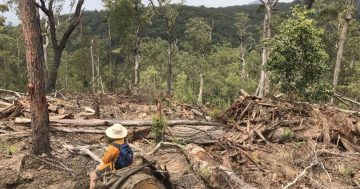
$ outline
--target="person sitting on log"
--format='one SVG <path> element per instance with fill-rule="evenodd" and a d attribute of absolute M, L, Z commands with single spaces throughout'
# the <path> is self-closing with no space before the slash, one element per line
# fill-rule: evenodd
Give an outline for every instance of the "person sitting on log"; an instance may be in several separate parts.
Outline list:
<path fill-rule="evenodd" d="M 106 135 L 110 144 L 104 154 L 102 159 L 102 163 L 98 166 L 94 172 L 90 173 L 90 189 L 95 189 L 98 178 L 106 172 L 114 171 L 115 170 L 124 168 L 132 164 L 133 158 L 133 151 L 126 142 L 124 138 L 128 135 L 127 129 L 120 124 L 114 124 L 114 125 L 106 129 Z"/>

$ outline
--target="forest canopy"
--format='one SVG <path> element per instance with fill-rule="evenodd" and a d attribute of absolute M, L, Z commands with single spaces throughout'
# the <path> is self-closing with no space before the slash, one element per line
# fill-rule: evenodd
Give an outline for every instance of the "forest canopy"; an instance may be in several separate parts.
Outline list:
<path fill-rule="evenodd" d="M 99 11 L 84 11 L 78 26 L 71 35 L 62 54 L 55 90 L 94 92 L 98 91 L 124 93 L 145 94 L 144 98 L 151 99 L 160 94 L 165 95 L 171 82 L 172 96 L 177 100 L 189 103 L 199 102 L 221 107 L 229 105 L 238 95 L 241 88 L 252 94 L 257 91 L 262 70 L 267 70 L 269 76 L 265 91 L 269 95 L 296 93 L 291 97 L 309 101 L 317 101 L 332 98 L 332 90 L 359 101 L 360 77 L 360 56 L 359 51 L 360 39 L 358 6 L 351 5 L 345 1 L 315 1 L 310 8 L 306 1 L 296 1 L 292 3 L 277 3 L 273 8 L 271 14 L 271 38 L 264 37 L 264 15 L 267 15 L 266 6 L 259 4 L 218 8 L 196 7 L 177 4 L 167 1 L 161 5 L 142 4 L 140 0 L 104 0 L 105 10 Z M 1 77 L 0 87 L 25 92 L 26 80 L 25 73 L 26 67 L 23 43 L 20 26 L 7 26 L 3 17 L 0 24 L 1 56 L 0 68 L 4 71 Z M 69 23 L 69 15 L 55 15 L 60 24 L 57 33 L 64 33 Z M 348 26 L 344 43 L 340 66 L 336 69 L 336 64 L 339 60 L 339 48 L 342 30 L 344 25 Z M 46 53 L 46 70 L 51 67 L 55 51 L 48 49 Z M 300 28 L 296 20 L 298 15 L 308 15 L 308 20 L 300 21 L 307 28 Z M 265 45 L 270 66 L 263 66 L 263 51 Z M 46 16 L 41 20 L 42 30 L 46 31 Z M 171 52 L 171 73 L 169 69 L 169 52 Z M 302 32 L 314 33 L 313 39 Z M 332 80 L 338 71 L 336 86 Z M 9 11 L 4 4 L 0 11 Z M 311 15 L 306 14 L 311 7 Z M 299 37 L 305 40 L 296 41 Z M 294 5 L 298 13 L 294 13 Z M 351 19 L 346 18 L 350 13 Z"/>

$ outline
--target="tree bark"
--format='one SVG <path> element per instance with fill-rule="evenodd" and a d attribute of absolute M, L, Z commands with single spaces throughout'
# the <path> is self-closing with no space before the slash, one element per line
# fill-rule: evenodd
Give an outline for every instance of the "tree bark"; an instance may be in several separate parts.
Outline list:
<path fill-rule="evenodd" d="M 334 73 L 333 85 L 333 89 L 335 93 L 339 80 L 339 76 L 342 62 L 343 58 L 344 49 L 347 33 L 350 22 L 352 19 L 352 15 L 351 10 L 347 10 L 347 13 L 345 18 L 343 22 L 343 25 L 341 30 L 341 34 L 339 39 L 337 55 Z M 353 0 L 350 0 L 350 8 L 347 9 L 351 9 L 353 2 Z M 334 98 L 332 98 L 330 103 L 334 103 Z"/>
<path fill-rule="evenodd" d="M 246 51 L 245 48 L 244 49 L 243 45 L 241 42 L 240 48 L 240 52 L 241 68 L 241 77 L 243 78 L 247 78 L 248 76 L 248 74 L 246 72 L 246 67 L 245 52 Z"/>
<path fill-rule="evenodd" d="M 47 76 L 49 71 L 48 60 L 48 48 L 50 43 L 49 41 L 49 37 L 46 33 L 45 38 L 45 43 L 43 45 L 44 57 L 45 73 L 45 78 L 49 77 Z M 45 21 L 45 31 L 47 34 L 48 30 L 48 23 L 49 22 Z"/>
<path fill-rule="evenodd" d="M 153 121 L 149 120 L 103 120 L 97 119 L 83 120 L 61 119 L 56 119 L 51 117 L 50 119 L 50 123 L 54 124 L 55 127 L 56 123 L 58 125 L 78 126 L 87 127 L 110 126 L 117 123 L 122 125 L 131 127 L 131 126 L 135 127 L 136 126 L 151 126 Z M 224 125 L 220 123 L 203 121 L 191 120 L 170 120 L 166 122 L 168 126 L 181 125 L 205 126 L 213 126 L 220 127 L 224 126 Z M 16 118 L 15 121 L 16 124 L 26 124 L 30 123 L 30 119 L 24 118 Z"/>
<path fill-rule="evenodd" d="M 32 131 L 32 146 L 31 153 L 37 155 L 50 153 L 49 124 L 49 119 L 47 106 L 44 76 L 44 70 L 43 68 L 44 60 L 41 37 L 40 24 L 39 18 L 37 17 L 35 1 L 20 1 L 20 9 L 23 31 L 25 41 L 28 76 L 28 91 L 30 98 L 31 125 Z"/>
<path fill-rule="evenodd" d="M 93 44 L 94 42 L 92 37 L 91 41 L 90 52 L 91 57 L 92 71 L 92 88 L 94 95 L 96 91 L 95 75 L 95 64 L 93 52 Z"/>
<path fill-rule="evenodd" d="M 264 97 L 269 90 L 270 81 L 268 77 L 268 75 L 265 70 L 265 66 L 266 66 L 270 56 L 270 50 L 269 43 L 272 37 L 272 30 L 271 26 L 272 16 L 272 8 L 277 4 L 278 0 L 270 0 L 264 1 L 266 0 L 260 0 L 263 4 L 265 6 L 266 12 L 264 19 L 264 26 L 263 34 L 264 40 L 266 40 L 263 48 L 262 57 L 262 66 L 261 75 L 259 83 L 257 96 L 261 98 L 262 97 Z"/>
<path fill-rule="evenodd" d="M 113 89 L 114 88 L 113 85 L 113 81 L 112 83 L 113 77 L 112 62 L 112 42 L 111 27 L 110 21 L 108 21 L 108 29 L 109 51 L 109 72 L 110 82 L 111 80 L 110 85 L 110 89 L 113 93 L 114 92 Z M 110 2 L 112 2 L 111 0 Z"/>
<path fill-rule="evenodd" d="M 268 60 L 267 55 L 268 49 L 266 43 L 263 48 L 262 55 L 262 62 L 261 75 L 259 85 L 259 90 L 257 95 L 261 98 L 265 95 L 265 83 L 267 75 L 265 70 L 265 66 L 266 66 Z M 267 31 L 268 29 L 267 25 L 269 21 L 268 13 L 265 14 L 264 23 L 264 39 L 268 39 Z"/>
<path fill-rule="evenodd" d="M 172 65 L 173 67 L 173 58 L 176 46 L 176 44 L 175 42 L 169 41 L 168 56 L 168 70 L 167 87 L 167 97 L 171 98 L 173 94 L 172 86 L 173 80 Z"/>
<path fill-rule="evenodd" d="M 203 99 L 204 83 L 204 74 L 202 70 L 202 73 L 200 75 L 200 84 L 198 97 L 198 101 L 199 105 L 202 105 L 203 103 Z"/>
<path fill-rule="evenodd" d="M 136 45 L 134 51 L 134 58 L 135 68 L 134 83 L 135 87 L 138 87 L 140 79 L 140 71 L 139 73 L 141 58 L 140 50 L 141 46 L 140 47 L 141 43 L 140 40 L 141 40 L 138 35 L 139 35 L 139 28 L 136 35 L 137 35 Z"/>

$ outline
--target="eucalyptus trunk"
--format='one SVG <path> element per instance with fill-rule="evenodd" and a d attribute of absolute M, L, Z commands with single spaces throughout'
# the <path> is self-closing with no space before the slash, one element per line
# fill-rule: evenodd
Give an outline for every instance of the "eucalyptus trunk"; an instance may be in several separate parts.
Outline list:
<path fill-rule="evenodd" d="M 171 98 L 173 94 L 172 84 L 173 82 L 173 75 L 172 71 L 173 63 L 174 54 L 176 47 L 176 43 L 174 42 L 169 42 L 168 55 L 168 70 L 167 87 L 167 96 Z"/>
<path fill-rule="evenodd" d="M 338 85 L 340 72 L 342 62 L 344 58 L 343 57 L 345 43 L 347 35 L 348 28 L 351 20 L 352 20 L 352 15 L 350 10 L 349 9 L 345 19 L 344 20 L 343 25 L 341 29 L 341 33 L 338 44 L 338 48 L 336 62 L 335 66 L 333 84 L 333 89 L 335 93 Z M 334 98 L 332 98 L 330 103 L 334 103 Z M 353 1 L 353 0 L 351 0 L 350 4 L 352 7 Z"/>
<path fill-rule="evenodd" d="M 37 15 L 37 10 L 35 1 L 20 1 L 20 12 L 25 43 L 26 51 L 26 57 L 28 76 L 28 90 L 30 102 L 31 124 L 32 134 L 31 153 L 37 155 L 46 154 L 50 154 L 49 123 L 49 118 L 46 97 L 45 85 L 44 70 L 44 60 L 41 37 L 40 24 L 40 20 Z"/>

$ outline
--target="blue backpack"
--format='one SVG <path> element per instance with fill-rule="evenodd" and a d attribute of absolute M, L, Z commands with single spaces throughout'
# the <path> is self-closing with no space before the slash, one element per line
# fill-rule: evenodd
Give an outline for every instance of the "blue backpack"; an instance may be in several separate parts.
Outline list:
<path fill-rule="evenodd" d="M 115 163 L 115 168 L 116 170 L 124 168 L 132 164 L 133 160 L 133 151 L 128 144 L 122 144 L 112 143 L 113 146 L 119 149 L 120 152 L 116 162 Z"/>

